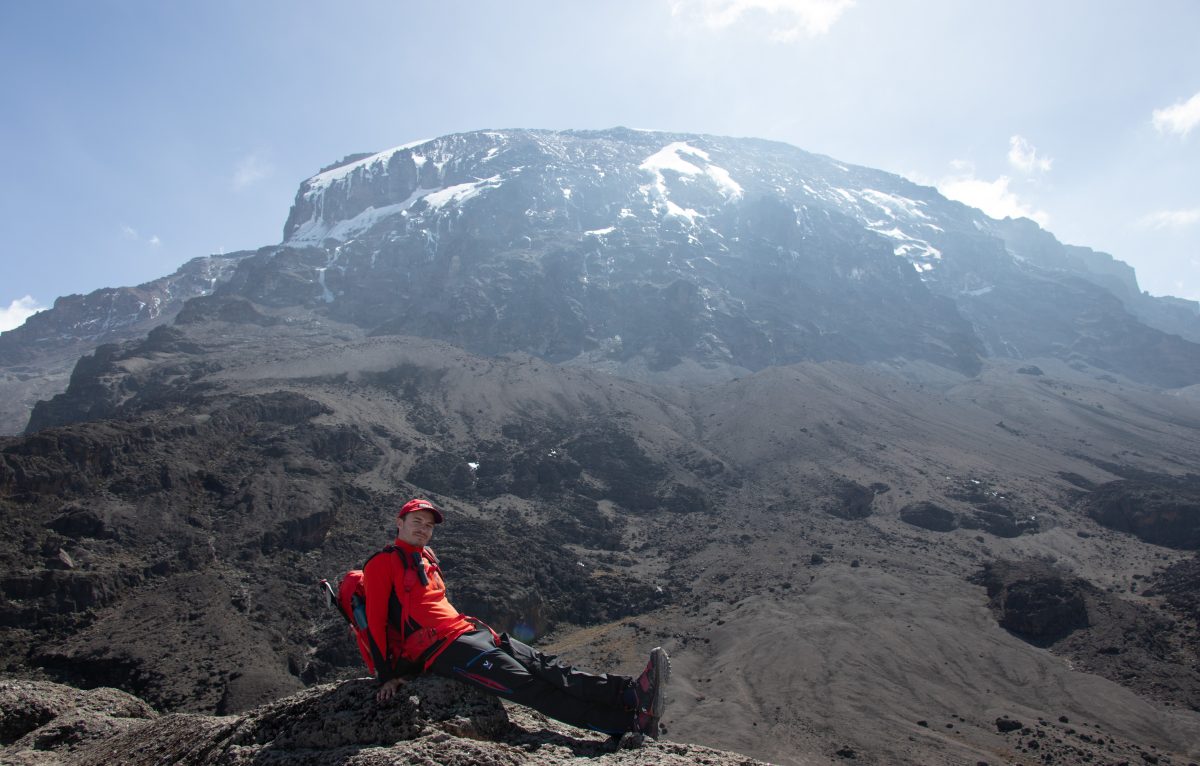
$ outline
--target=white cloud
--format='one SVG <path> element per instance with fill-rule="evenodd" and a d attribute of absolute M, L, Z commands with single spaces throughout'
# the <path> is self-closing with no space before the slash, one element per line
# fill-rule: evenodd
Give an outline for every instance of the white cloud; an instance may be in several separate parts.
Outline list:
<path fill-rule="evenodd" d="M 10 330 L 20 326 L 30 316 L 46 308 L 38 303 L 31 295 L 25 295 L 24 297 L 13 300 L 7 308 L 0 308 L 0 332 Z"/>
<path fill-rule="evenodd" d="M 1051 169 L 1053 161 L 1050 157 L 1039 157 L 1036 148 L 1020 135 L 1013 135 L 1010 139 L 1010 149 L 1008 155 L 1008 160 L 1011 166 L 1020 171 L 1027 174 L 1038 172 L 1046 172 Z"/>
<path fill-rule="evenodd" d="M 161 240 L 157 235 L 153 234 L 144 238 L 138 230 L 126 224 L 121 224 L 122 237 L 127 240 L 142 243 L 156 248 L 162 245 Z"/>
<path fill-rule="evenodd" d="M 843 13 L 855 4 L 855 0 L 669 0 L 672 17 L 688 20 L 698 20 L 710 29 L 724 29 L 744 20 L 749 15 L 764 15 L 770 17 L 769 38 L 778 42 L 794 42 L 803 36 L 815 37 L 828 33 Z"/>
<path fill-rule="evenodd" d="M 240 160 L 236 165 L 232 181 L 233 187 L 239 190 L 250 186 L 268 177 L 272 171 L 272 167 L 257 154 L 252 154 Z"/>
<path fill-rule="evenodd" d="M 1173 210 L 1157 211 L 1142 217 L 1139 221 L 1140 226 L 1157 229 L 1186 227 L 1200 222 L 1200 207 L 1188 210 Z"/>
<path fill-rule="evenodd" d="M 998 219 L 1009 217 L 1018 218 L 1022 217 L 1032 219 L 1044 228 L 1049 224 L 1049 215 L 1044 211 L 1035 209 L 1021 199 L 1010 187 L 1011 179 L 1003 175 L 991 181 L 976 178 L 970 164 L 957 161 L 953 164 L 960 172 L 942 179 L 934 184 L 943 195 L 949 198 L 979 209 L 989 216 Z"/>
<path fill-rule="evenodd" d="M 1169 107 L 1153 110 L 1152 121 L 1156 129 L 1162 133 L 1174 133 L 1185 136 L 1200 123 L 1200 94 L 1199 92 L 1186 101 L 1181 101 Z"/>

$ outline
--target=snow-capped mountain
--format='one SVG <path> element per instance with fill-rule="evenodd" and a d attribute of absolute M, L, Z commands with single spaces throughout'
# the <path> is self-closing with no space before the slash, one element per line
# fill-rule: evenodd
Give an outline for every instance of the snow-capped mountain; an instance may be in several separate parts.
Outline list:
<path fill-rule="evenodd" d="M 1030 221 L 997 220 L 893 174 L 849 165 L 770 141 L 616 129 L 604 131 L 480 131 L 407 144 L 375 154 L 352 156 L 303 182 L 288 218 L 281 247 L 250 259 L 225 289 L 271 304 L 326 304 L 331 315 L 378 331 L 439 337 L 485 354 L 524 349 L 558 362 L 570 360 L 662 371 L 690 359 L 708 367 L 756 368 L 803 359 L 862 361 L 917 357 L 970 373 L 985 356 L 1055 356 L 1171 387 L 1200 381 L 1200 347 L 1146 324 L 1200 341 L 1195 305 L 1157 301 L 1139 293 L 1132 269 L 1102 253 L 1063 245 Z"/>
<path fill-rule="evenodd" d="M 1056 357 L 1171 388 L 1200 382 L 1200 322 L 1195 302 L 1153 298 L 1139 291 L 1133 269 L 1103 253 L 1062 244 L 1030 220 L 995 219 L 891 173 L 849 165 L 778 142 L 616 128 L 603 131 L 503 130 L 456 134 L 348 157 L 301 183 L 280 243 L 249 253 L 195 259 L 170 276 L 144 285 L 66 297 L 0 338 L 0 381 L 8 403 L 0 414 L 0 432 L 20 431 L 34 400 L 62 391 L 72 360 L 101 344 L 134 337 L 174 316 L 188 298 L 211 293 L 245 297 L 269 307 L 305 306 L 383 334 L 411 334 L 443 339 L 484 355 L 523 350 L 553 361 L 597 366 L 624 374 L 703 382 L 799 360 L 925 360 L 973 375 L 985 357 Z"/>

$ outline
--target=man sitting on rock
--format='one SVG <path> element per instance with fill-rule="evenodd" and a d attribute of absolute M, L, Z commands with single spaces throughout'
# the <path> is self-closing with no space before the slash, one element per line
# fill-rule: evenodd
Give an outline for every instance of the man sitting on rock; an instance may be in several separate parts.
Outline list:
<path fill-rule="evenodd" d="M 534 709 L 567 724 L 620 736 L 629 731 L 658 738 L 670 666 L 666 650 L 654 648 L 644 671 L 638 678 L 612 674 L 595 675 L 575 669 L 505 634 L 499 635 L 480 620 L 460 614 L 447 600 L 437 558 L 428 546 L 436 524 L 443 522 L 443 513 L 426 499 L 412 499 L 399 510 L 397 518 L 398 533 L 394 544 L 371 557 L 364 566 L 366 617 L 377 676 L 382 683 L 376 698 L 382 702 L 393 696 L 409 674 L 426 671 L 468 683 L 488 693 Z"/>

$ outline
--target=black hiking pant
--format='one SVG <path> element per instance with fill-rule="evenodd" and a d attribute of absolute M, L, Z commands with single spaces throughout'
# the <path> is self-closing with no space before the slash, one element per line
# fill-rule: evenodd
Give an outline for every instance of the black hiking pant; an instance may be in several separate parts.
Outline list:
<path fill-rule="evenodd" d="M 555 656 L 545 654 L 503 633 L 497 646 L 489 629 L 484 628 L 459 636 L 434 661 L 428 670 L 439 675 L 468 683 L 488 693 L 531 708 L 561 722 L 610 734 L 619 734 L 633 729 L 635 714 L 625 703 L 624 694 L 631 681 L 630 677 L 612 674 L 589 674 L 557 661 Z"/>

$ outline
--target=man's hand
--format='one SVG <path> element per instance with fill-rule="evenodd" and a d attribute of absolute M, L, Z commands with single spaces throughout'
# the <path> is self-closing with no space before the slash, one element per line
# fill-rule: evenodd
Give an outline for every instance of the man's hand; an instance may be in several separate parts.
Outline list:
<path fill-rule="evenodd" d="M 376 694 L 376 698 L 378 702 L 383 702 L 394 696 L 397 691 L 405 682 L 404 678 L 396 677 L 383 683 Z"/>

